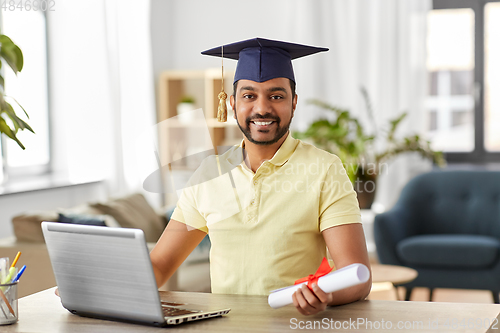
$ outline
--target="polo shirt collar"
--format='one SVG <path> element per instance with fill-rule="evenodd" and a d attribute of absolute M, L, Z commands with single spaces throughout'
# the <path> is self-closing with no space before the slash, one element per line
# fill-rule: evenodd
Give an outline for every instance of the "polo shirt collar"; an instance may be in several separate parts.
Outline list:
<path fill-rule="evenodd" d="M 275 165 L 276 166 L 281 166 L 288 161 L 288 160 L 292 155 L 296 148 L 298 144 L 298 140 L 293 138 L 289 132 L 287 136 L 287 137 L 283 143 L 273 157 L 268 161 L 271 163 Z"/>
<path fill-rule="evenodd" d="M 292 155 L 296 148 L 299 142 L 298 140 L 292 137 L 290 133 L 287 136 L 287 137 L 283 143 L 275 154 L 269 161 L 271 163 L 276 166 L 281 166 L 287 162 Z M 227 152 L 227 158 L 225 159 L 231 166 L 236 167 L 244 162 L 243 159 L 244 141 L 243 139 L 239 145 L 234 147 Z"/>

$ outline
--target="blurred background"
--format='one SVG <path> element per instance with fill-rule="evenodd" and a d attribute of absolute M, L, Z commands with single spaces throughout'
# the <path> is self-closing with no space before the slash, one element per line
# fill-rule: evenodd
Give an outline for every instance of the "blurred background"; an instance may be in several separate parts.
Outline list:
<path fill-rule="evenodd" d="M 12 103 L 17 114 L 35 130 L 16 133 L 26 150 L 5 135 L 1 135 L 0 202 L 0 239 L 15 236 L 12 217 L 25 213 L 66 209 L 141 192 L 155 211 L 175 205 L 175 198 L 162 193 L 166 181 L 159 179 L 160 191 L 147 191 L 143 184 L 148 175 L 171 161 L 190 154 L 181 134 L 175 130 L 162 136 L 156 124 L 183 113 L 177 106 L 184 103 L 204 110 L 213 146 L 238 143 L 241 137 L 234 123 L 221 126 L 213 123 L 213 104 L 220 87 L 220 59 L 201 55 L 202 50 L 255 37 L 326 47 L 331 51 L 293 61 L 299 100 L 292 126 L 293 132 L 304 132 L 317 119 L 335 120 L 335 114 L 307 101 L 315 99 L 345 110 L 362 125 L 367 135 L 384 133 L 390 129 L 390 122 L 406 111 L 406 117 L 397 125 L 396 138 L 416 136 L 431 151 L 441 151 L 449 169 L 499 170 L 500 166 L 500 95 L 495 93 L 500 87 L 500 2 L 484 0 L 332 0 L 255 0 L 251 2 L 187 0 L 60 0 L 46 2 L 46 7 L 34 11 L 34 2 L 22 1 L 24 7 L 0 8 L 1 32 L 11 38 L 24 53 L 24 68 L 16 76 L 5 63 L 1 70 L 5 83 L 5 95 L 14 97 L 29 115 L 29 120 L 17 105 Z M 431 158 L 408 152 L 387 160 L 377 174 L 375 202 L 365 214 L 372 222 L 374 214 L 388 210 L 395 204 L 404 185 L 416 175 L 438 168 Z M 224 83 L 227 92 L 231 92 L 232 74 L 237 62 L 226 59 L 224 65 L 227 77 Z M 384 151 L 391 142 L 379 140 L 366 147 L 365 152 Z M 362 91 L 367 92 L 372 113 L 367 112 L 367 100 Z M 148 136 L 147 143 L 141 146 L 140 139 Z"/>

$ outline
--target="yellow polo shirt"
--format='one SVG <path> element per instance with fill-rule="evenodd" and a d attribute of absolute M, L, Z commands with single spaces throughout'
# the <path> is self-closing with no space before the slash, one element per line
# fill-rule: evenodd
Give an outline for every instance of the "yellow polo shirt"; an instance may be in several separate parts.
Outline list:
<path fill-rule="evenodd" d="M 212 293 L 267 295 L 272 290 L 290 285 L 296 280 L 315 272 L 326 254 L 326 245 L 321 232 L 326 229 L 338 225 L 361 222 L 359 207 L 354 190 L 339 157 L 288 136 L 272 159 L 263 163 L 254 174 L 242 160 L 242 146 L 235 146 L 222 155 L 207 157 L 190 180 L 189 186 L 184 189 L 172 217 L 173 219 L 209 233 L 211 242 L 210 261 Z"/>

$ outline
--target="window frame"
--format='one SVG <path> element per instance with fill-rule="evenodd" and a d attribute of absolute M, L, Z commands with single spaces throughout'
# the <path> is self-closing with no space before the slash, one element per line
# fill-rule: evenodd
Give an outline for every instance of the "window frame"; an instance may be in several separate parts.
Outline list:
<path fill-rule="evenodd" d="M 5 181 L 10 181 L 27 177 L 32 176 L 47 175 L 53 173 L 53 147 L 52 124 L 51 100 L 50 77 L 50 49 L 48 16 L 46 11 L 39 11 L 40 14 L 43 15 L 45 27 L 45 39 L 46 43 L 45 47 L 46 55 L 46 67 L 47 115 L 48 119 L 47 123 L 48 137 L 48 155 L 49 159 L 47 163 L 35 165 L 16 167 L 9 167 L 8 162 L 8 154 L 6 151 L 6 142 L 7 138 L 3 135 L 0 136 L 0 166 L 3 170 Z M 3 31 L 3 14 L 0 10 L 0 24 Z M 5 66 L 1 69 L 3 73 Z"/>
<path fill-rule="evenodd" d="M 485 147 L 484 104 L 484 98 L 485 76 L 484 68 L 485 64 L 485 54 L 484 50 L 485 44 L 485 7 L 487 3 L 494 2 L 500 2 L 500 0 L 433 0 L 433 10 L 448 9 L 471 8 L 474 12 L 474 29 L 475 27 L 474 36 L 474 98 L 475 102 L 474 111 L 474 150 L 470 152 L 444 152 L 444 157 L 448 163 L 463 163 L 482 164 L 496 162 L 500 162 L 500 152 L 495 152 L 487 151 Z"/>

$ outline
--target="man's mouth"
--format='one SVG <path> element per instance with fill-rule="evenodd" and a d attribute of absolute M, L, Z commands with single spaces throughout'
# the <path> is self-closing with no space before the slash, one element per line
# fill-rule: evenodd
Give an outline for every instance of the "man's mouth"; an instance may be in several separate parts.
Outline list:
<path fill-rule="evenodd" d="M 249 122 L 253 124 L 258 128 L 262 128 L 262 129 L 270 127 L 271 125 L 275 123 L 275 121 L 259 121 L 256 120 Z"/>

